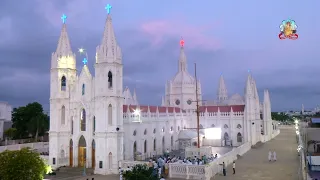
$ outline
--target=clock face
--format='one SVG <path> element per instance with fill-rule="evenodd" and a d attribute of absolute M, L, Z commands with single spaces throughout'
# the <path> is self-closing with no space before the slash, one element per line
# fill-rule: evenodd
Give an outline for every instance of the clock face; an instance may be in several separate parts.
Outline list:
<path fill-rule="evenodd" d="M 191 105 L 192 101 L 189 99 L 187 102 L 188 105 Z"/>
<path fill-rule="evenodd" d="M 178 98 L 175 102 L 176 105 L 180 105 L 180 100 Z"/>

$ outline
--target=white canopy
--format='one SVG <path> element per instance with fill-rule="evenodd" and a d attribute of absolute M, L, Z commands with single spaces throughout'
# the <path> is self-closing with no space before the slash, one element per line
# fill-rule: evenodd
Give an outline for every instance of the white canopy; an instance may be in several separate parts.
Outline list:
<path fill-rule="evenodd" d="M 186 139 L 190 139 L 197 138 L 197 132 L 194 130 L 181 130 L 178 135 L 178 140 Z M 203 136 L 201 132 L 200 133 L 201 138 Z"/>

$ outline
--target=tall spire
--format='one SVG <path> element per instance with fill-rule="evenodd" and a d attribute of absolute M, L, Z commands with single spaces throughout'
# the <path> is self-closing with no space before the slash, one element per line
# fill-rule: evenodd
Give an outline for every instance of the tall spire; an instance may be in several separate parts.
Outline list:
<path fill-rule="evenodd" d="M 225 101 L 223 100 L 227 100 L 228 97 L 227 90 L 223 76 L 221 75 L 219 80 L 218 93 L 217 91 L 218 101 L 220 102 Z"/>
<path fill-rule="evenodd" d="M 60 36 L 58 43 L 57 49 L 56 50 L 56 54 L 59 56 L 69 56 L 73 55 L 69 39 L 66 26 L 66 23 L 63 23 L 63 24 Z"/>
<path fill-rule="evenodd" d="M 186 56 L 184 50 L 184 45 L 185 43 L 183 39 L 181 37 L 180 44 L 181 48 L 180 49 L 180 55 L 178 65 L 178 70 L 179 72 L 183 71 L 187 71 L 187 61 Z"/>
<path fill-rule="evenodd" d="M 245 95 L 246 97 L 251 96 L 253 95 L 252 82 L 251 83 L 252 79 L 251 74 L 248 74 L 247 81 L 246 80 Z"/>
<path fill-rule="evenodd" d="M 138 105 L 138 101 L 136 93 L 136 90 L 134 88 L 133 95 L 133 99 L 136 105 Z"/>
<path fill-rule="evenodd" d="M 118 61 L 116 62 L 121 63 L 122 57 L 121 49 L 118 45 L 116 39 L 112 23 L 112 18 L 110 14 L 111 5 L 107 5 L 105 9 L 106 9 L 108 13 L 107 18 L 105 24 L 103 35 L 101 42 L 101 43 L 97 48 L 97 63 L 106 62 L 113 62 Z"/>

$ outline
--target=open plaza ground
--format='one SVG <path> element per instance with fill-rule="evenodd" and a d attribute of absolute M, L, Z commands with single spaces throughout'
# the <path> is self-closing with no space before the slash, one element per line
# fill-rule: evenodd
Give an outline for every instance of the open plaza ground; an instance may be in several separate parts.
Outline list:
<path fill-rule="evenodd" d="M 227 176 L 218 175 L 214 177 L 214 180 L 298 180 L 299 174 L 299 162 L 297 150 L 297 146 L 295 132 L 292 126 L 292 129 L 290 128 L 281 129 L 281 133 L 277 137 L 270 141 L 265 143 L 260 146 L 256 148 L 252 149 L 243 156 L 239 158 L 236 162 L 236 173 L 234 176 L 232 173 L 232 168 L 230 165 L 227 170 Z M 82 176 L 83 169 L 79 168 L 72 168 L 72 170 L 64 172 L 58 172 L 56 177 L 49 179 L 70 180 L 85 180 L 94 178 L 96 180 L 119 180 L 119 175 L 111 175 L 107 176 L 97 175 L 89 175 L 93 171 L 90 169 L 87 170 L 88 174 L 87 176 Z M 277 162 L 268 162 L 268 153 L 271 149 L 271 151 L 276 151 L 277 155 Z M 225 154 L 231 149 L 225 148 L 217 148 L 217 153 Z M 178 179 L 174 179 L 166 178 L 172 180 L 180 180 Z"/>

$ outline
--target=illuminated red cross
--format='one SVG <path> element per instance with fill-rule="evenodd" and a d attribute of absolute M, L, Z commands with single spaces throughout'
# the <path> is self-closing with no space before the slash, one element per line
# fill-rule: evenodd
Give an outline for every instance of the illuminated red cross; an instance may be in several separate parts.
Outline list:
<path fill-rule="evenodd" d="M 181 47 L 184 47 L 184 43 L 185 43 L 183 39 L 181 39 L 180 42 Z"/>

